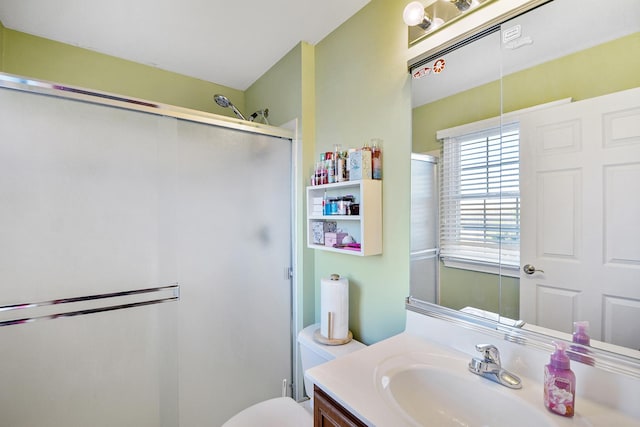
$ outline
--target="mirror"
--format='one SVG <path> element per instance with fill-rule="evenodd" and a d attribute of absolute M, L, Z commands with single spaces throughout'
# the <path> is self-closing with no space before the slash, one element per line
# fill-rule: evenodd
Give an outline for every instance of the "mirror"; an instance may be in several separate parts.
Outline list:
<path fill-rule="evenodd" d="M 592 345 L 640 359 L 640 238 L 638 197 L 629 197 L 624 183 L 640 181 L 640 91 L 640 64 L 637 53 L 640 49 L 640 2 L 633 0 L 614 0 L 605 3 L 574 0 L 554 0 L 498 26 L 484 36 L 452 51 L 432 55 L 413 66 L 413 152 L 440 155 L 444 138 L 460 139 L 497 126 L 504 138 L 508 124 L 517 122 L 520 142 L 520 199 L 513 203 L 519 214 L 520 260 L 504 258 L 502 252 L 511 242 L 500 237 L 498 266 L 479 262 L 474 266 L 461 263 L 441 246 L 438 291 L 429 302 L 570 340 L 574 321 L 589 320 Z M 412 252 L 411 293 L 418 295 L 423 284 Z M 588 169 L 570 162 L 583 157 L 591 159 L 611 158 L 611 163 L 596 163 Z M 616 104 L 595 119 L 590 112 L 610 103 Z M 541 164 L 541 159 L 551 159 L 554 151 L 566 156 L 551 161 L 556 166 Z M 599 152 L 581 155 L 583 146 L 598 146 Z M 500 221 L 509 225 L 510 207 Z M 500 200 L 506 202 L 512 195 L 502 190 Z M 523 272 L 523 265 L 529 264 L 531 275 Z M 631 101 L 617 98 L 623 91 Z M 598 134 L 599 140 L 583 139 Z M 586 252 L 591 248 L 599 249 L 592 254 Z M 592 200 L 584 201 L 593 192 Z"/>

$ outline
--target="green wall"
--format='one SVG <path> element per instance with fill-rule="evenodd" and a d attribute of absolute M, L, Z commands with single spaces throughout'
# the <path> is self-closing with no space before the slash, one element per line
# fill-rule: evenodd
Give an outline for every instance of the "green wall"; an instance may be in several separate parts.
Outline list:
<path fill-rule="evenodd" d="M 296 46 L 290 51 L 269 70 L 248 88 L 245 93 L 246 116 L 260 109 L 269 108 L 269 122 L 278 125 L 285 123 L 298 117 L 301 111 L 302 99 L 301 87 L 302 83 L 302 53 L 303 43 Z M 268 105 L 263 105 L 261 100 L 269 100 Z"/>
<path fill-rule="evenodd" d="M 468 306 L 490 311 L 512 319 L 519 319 L 519 279 L 510 277 L 499 277 L 494 274 L 445 267 L 441 266 L 440 278 L 441 284 L 447 284 L 440 287 L 440 304 L 444 306 L 458 310 Z"/>
<path fill-rule="evenodd" d="M 501 93 L 504 111 L 512 111 L 559 99 L 571 97 L 577 101 L 640 86 L 640 55 L 629 53 L 640 52 L 640 32 L 596 46 L 504 77 L 502 82 L 496 81 L 413 109 L 413 151 L 418 152 L 441 150 L 441 144 L 435 138 L 436 131 L 500 115 L 500 101 Z M 501 280 L 495 275 L 441 267 L 441 304 L 456 309 L 469 305 L 479 308 L 496 312 L 511 318 L 519 318 L 519 279 L 504 276 Z M 606 68 L 602 64 L 616 64 Z"/>
<path fill-rule="evenodd" d="M 0 20 L 0 71 L 4 70 L 3 69 L 4 59 L 4 36 L 5 28 Z"/>
<path fill-rule="evenodd" d="M 350 280 L 350 327 L 356 338 L 368 344 L 378 341 L 403 330 L 405 317 L 404 300 L 409 293 L 409 230 L 411 123 L 411 98 L 409 74 L 406 67 L 407 29 L 401 18 L 406 1 L 392 0 L 372 0 L 370 3 L 316 46 L 316 153 L 331 150 L 337 142 L 344 148 L 357 147 L 373 138 L 383 138 L 383 255 L 364 257 L 316 251 L 315 264 L 316 308 L 319 313 L 319 284 L 321 278 L 337 273 Z"/>
<path fill-rule="evenodd" d="M 3 60 L 0 70 L 7 73 L 49 81 L 93 89 L 204 111 L 233 116 L 232 110 L 218 107 L 213 101 L 213 94 L 222 93 L 229 97 L 240 110 L 244 111 L 244 93 L 238 90 L 114 57 L 5 28 L 2 31 L 3 47 Z"/>
<path fill-rule="evenodd" d="M 546 63 L 503 78 L 503 94 L 504 112 L 512 111 L 562 98 L 572 97 L 574 101 L 578 101 L 640 86 L 640 32 L 639 32 Z"/>
<path fill-rule="evenodd" d="M 436 140 L 436 131 L 501 115 L 500 114 L 500 81 L 489 83 L 416 108 L 412 110 L 413 146 L 413 151 L 419 153 L 428 152 L 442 149 L 442 144 Z"/>

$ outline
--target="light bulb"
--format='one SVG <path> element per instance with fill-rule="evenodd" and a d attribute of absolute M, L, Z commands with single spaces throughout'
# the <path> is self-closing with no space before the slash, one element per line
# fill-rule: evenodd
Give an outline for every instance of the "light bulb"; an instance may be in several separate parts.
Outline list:
<path fill-rule="evenodd" d="M 472 0 L 450 0 L 458 9 L 459 11 L 463 12 L 470 8 L 473 4 Z"/>
<path fill-rule="evenodd" d="M 439 18 L 434 18 L 432 22 L 431 29 L 434 30 L 439 27 L 443 25 L 445 22 L 443 19 Z"/>
<path fill-rule="evenodd" d="M 403 13 L 403 19 L 405 23 L 409 26 L 414 26 L 418 25 L 422 23 L 425 15 L 424 8 L 421 2 L 417 1 L 413 1 L 406 6 Z"/>

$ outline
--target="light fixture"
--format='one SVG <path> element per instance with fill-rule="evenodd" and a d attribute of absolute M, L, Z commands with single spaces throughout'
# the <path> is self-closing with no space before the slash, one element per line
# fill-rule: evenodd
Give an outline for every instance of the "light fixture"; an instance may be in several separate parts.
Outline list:
<path fill-rule="evenodd" d="M 454 4 L 459 11 L 463 12 L 469 9 L 472 5 L 472 0 L 450 0 L 451 3 Z"/>
<path fill-rule="evenodd" d="M 443 28 L 472 13 L 476 10 L 485 5 L 492 2 L 496 2 L 499 0 L 423 0 L 419 1 L 411 1 L 405 8 L 403 12 L 403 18 L 408 27 L 409 47 Z"/>
<path fill-rule="evenodd" d="M 424 30 L 426 30 L 431 26 L 432 22 L 428 15 L 426 15 L 423 5 L 420 1 L 413 1 L 406 6 L 403 13 L 403 19 L 405 23 L 409 26 L 418 26 Z"/>

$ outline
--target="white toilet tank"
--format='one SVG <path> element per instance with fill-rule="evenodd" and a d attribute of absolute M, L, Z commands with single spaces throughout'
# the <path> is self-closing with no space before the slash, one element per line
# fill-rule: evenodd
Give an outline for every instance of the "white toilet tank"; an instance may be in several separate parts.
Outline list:
<path fill-rule="evenodd" d="M 320 327 L 319 323 L 304 328 L 298 335 L 298 341 L 300 349 L 302 368 L 305 373 L 309 369 L 326 362 L 355 351 L 367 347 L 363 343 L 353 340 L 346 344 L 340 345 L 327 345 L 319 343 L 314 340 L 314 334 Z M 307 379 L 305 374 L 304 384 L 306 393 L 311 399 L 313 395 L 313 383 Z"/>

